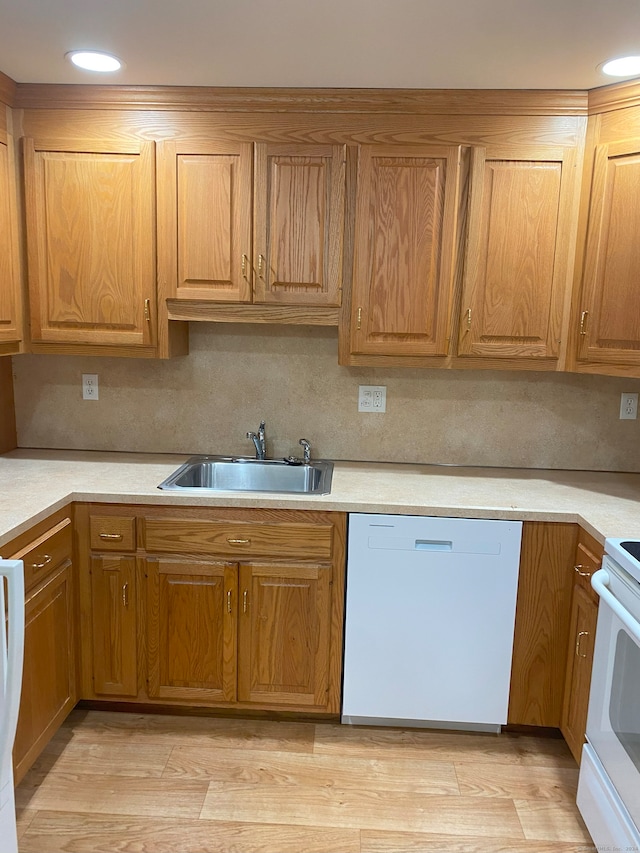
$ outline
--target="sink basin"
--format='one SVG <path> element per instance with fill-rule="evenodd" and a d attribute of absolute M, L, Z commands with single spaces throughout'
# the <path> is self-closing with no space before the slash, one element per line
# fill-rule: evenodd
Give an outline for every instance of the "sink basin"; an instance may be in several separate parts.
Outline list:
<path fill-rule="evenodd" d="M 302 494 L 330 494 L 333 462 L 320 460 L 309 463 L 291 463 L 284 460 L 259 460 L 247 457 L 199 456 L 191 458 L 160 484 L 158 488 L 168 490 L 207 492 L 230 491 L 249 491 Z"/>

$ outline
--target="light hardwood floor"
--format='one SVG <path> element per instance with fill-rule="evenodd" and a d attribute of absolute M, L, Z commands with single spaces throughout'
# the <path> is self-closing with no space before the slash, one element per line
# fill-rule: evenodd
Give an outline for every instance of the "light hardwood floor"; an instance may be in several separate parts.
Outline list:
<path fill-rule="evenodd" d="M 577 769 L 564 741 L 507 734 L 496 736 L 303 723 L 74 711 L 16 791 L 19 819 L 20 853 L 331 853 L 593 853 L 594 849 L 575 805 Z"/>

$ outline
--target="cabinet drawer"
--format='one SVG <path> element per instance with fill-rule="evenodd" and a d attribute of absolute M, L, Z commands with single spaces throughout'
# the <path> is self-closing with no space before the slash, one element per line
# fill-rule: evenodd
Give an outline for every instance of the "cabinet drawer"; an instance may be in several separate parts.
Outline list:
<path fill-rule="evenodd" d="M 333 524 L 273 523 L 250 523 L 222 521 L 162 519 L 148 518 L 144 520 L 144 541 L 147 552 L 182 553 L 201 553 L 242 557 L 252 556 L 305 557 L 316 559 L 330 559 L 332 554 Z"/>
<path fill-rule="evenodd" d="M 117 516 L 103 516 L 91 515 L 90 520 L 90 546 L 93 551 L 134 551 L 136 546 L 135 525 L 136 521 L 135 517 Z"/>
<path fill-rule="evenodd" d="M 65 518 L 51 529 L 19 551 L 11 555 L 8 559 L 19 559 L 24 561 L 25 590 L 29 590 L 45 578 L 55 569 L 72 556 L 72 527 L 70 518 Z"/>

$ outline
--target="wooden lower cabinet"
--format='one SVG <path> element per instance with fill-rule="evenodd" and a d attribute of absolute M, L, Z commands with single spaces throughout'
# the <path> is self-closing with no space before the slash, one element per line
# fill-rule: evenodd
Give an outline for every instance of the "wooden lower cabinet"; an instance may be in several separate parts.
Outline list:
<path fill-rule="evenodd" d="M 575 524 L 552 522 L 524 522 L 523 528 L 508 716 L 508 724 L 515 725 L 559 728 L 564 690 L 569 618 L 573 580 L 572 571 L 578 529 Z"/>
<path fill-rule="evenodd" d="M 96 694 L 105 695 L 137 696 L 137 643 L 136 570 L 134 557 L 107 554 L 94 556 L 90 559 L 92 645 L 93 667 L 93 686 Z"/>
<path fill-rule="evenodd" d="M 194 508 L 111 507 L 78 508 L 78 534 L 84 553 L 81 580 L 84 619 L 83 694 L 86 699 L 118 699 L 153 704 L 296 711 L 318 714 L 340 713 L 344 591 L 346 514 L 310 511 Z"/>
<path fill-rule="evenodd" d="M 145 562 L 147 633 L 148 692 L 150 697 L 175 701 L 179 700 L 218 703 L 236 701 L 237 565 L 224 562 L 149 558 Z"/>
<path fill-rule="evenodd" d="M 576 761 L 580 763 L 585 736 L 599 600 L 590 583 L 591 575 L 600 568 L 603 554 L 602 546 L 581 530 L 576 555 L 567 658 L 565 687 L 561 723 L 561 730 Z"/>
<path fill-rule="evenodd" d="M 239 620 L 238 697 L 241 702 L 319 707 L 325 707 L 328 703 L 331 623 L 331 566 L 298 566 L 270 564 L 240 565 L 241 612 Z"/>
<path fill-rule="evenodd" d="M 25 645 L 21 701 L 13 757 L 16 784 L 21 780 L 77 701 L 76 657 L 76 614 L 74 570 L 72 560 L 72 525 L 71 518 L 58 513 L 1 549 L 3 557 L 23 560 L 25 575 Z"/>

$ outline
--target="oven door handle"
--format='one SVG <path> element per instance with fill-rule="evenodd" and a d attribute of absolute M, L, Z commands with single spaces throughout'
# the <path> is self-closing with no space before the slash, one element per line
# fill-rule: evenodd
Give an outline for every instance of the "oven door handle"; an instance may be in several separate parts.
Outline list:
<path fill-rule="evenodd" d="M 600 569 L 592 575 L 591 582 L 593 588 L 606 603 L 625 626 L 638 643 L 640 643 L 640 624 L 617 599 L 612 593 L 608 587 L 609 579 L 609 575 L 605 569 Z"/>

